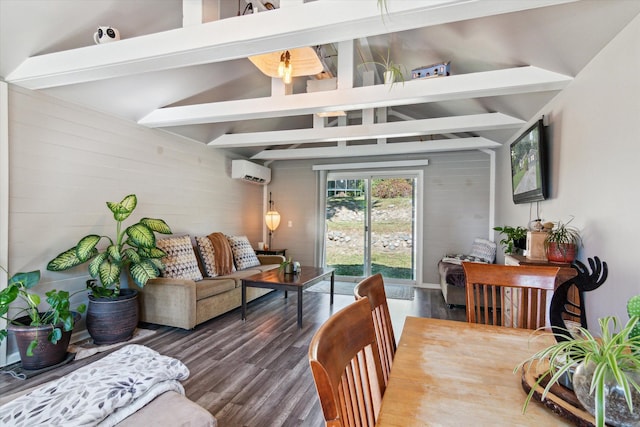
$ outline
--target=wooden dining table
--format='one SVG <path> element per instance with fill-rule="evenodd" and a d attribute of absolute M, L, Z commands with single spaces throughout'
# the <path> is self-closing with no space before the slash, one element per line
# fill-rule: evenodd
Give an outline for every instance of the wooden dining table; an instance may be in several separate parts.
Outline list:
<path fill-rule="evenodd" d="M 531 401 L 524 414 L 522 410 L 526 395 L 521 384 L 521 372 L 514 373 L 514 368 L 537 351 L 553 343 L 554 339 L 551 333 L 438 319 L 407 317 L 393 362 L 388 385 L 383 398 L 377 427 L 442 426 L 558 426 L 573 425 L 543 406 L 540 402 Z M 534 335 L 543 335 L 534 339 Z"/>

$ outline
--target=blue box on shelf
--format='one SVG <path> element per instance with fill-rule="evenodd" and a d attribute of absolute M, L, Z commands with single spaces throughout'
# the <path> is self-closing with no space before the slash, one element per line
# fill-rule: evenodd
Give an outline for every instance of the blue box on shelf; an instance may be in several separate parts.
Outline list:
<path fill-rule="evenodd" d="M 412 70 L 412 79 L 425 78 L 437 77 L 450 75 L 450 61 L 447 61 L 417 68 Z"/>

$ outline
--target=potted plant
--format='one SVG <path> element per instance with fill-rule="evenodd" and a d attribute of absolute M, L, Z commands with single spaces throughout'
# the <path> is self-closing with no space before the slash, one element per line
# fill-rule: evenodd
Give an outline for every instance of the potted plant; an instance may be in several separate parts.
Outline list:
<path fill-rule="evenodd" d="M 66 291 L 59 291 L 54 289 L 46 293 L 47 301 L 49 308 L 45 311 L 38 310 L 41 300 L 40 295 L 29 291 L 40 281 L 40 270 L 17 273 L 9 278 L 6 288 L 0 291 L 0 317 L 7 321 L 7 329 L 0 329 L 0 342 L 8 336 L 8 332 L 12 332 L 15 336 L 22 363 L 22 368 L 33 370 L 57 364 L 65 359 L 73 328 L 75 323 L 80 317 L 79 313 L 84 313 L 86 308 L 84 304 L 79 305 L 76 312 L 70 311 L 70 294 Z M 8 314 L 10 307 L 16 300 L 22 302 L 24 306 L 12 308 L 17 309 L 16 315 L 10 318 Z M 8 273 L 6 269 L 0 266 L 2 270 Z"/>
<path fill-rule="evenodd" d="M 133 289 L 121 289 L 121 273 L 128 272 L 133 280 L 139 287 L 143 287 L 149 279 L 158 277 L 163 266 L 161 259 L 167 254 L 156 246 L 155 232 L 166 234 L 172 233 L 168 225 L 161 219 L 143 218 L 138 222 L 124 229 L 122 224 L 131 214 L 137 206 L 137 198 L 135 194 L 129 194 L 120 203 L 112 202 L 106 203 L 116 222 L 116 231 L 115 238 L 93 234 L 85 236 L 73 247 L 61 253 L 48 263 L 47 269 L 51 271 L 63 271 L 84 263 L 89 262 L 88 270 L 93 279 L 86 282 L 91 292 L 87 317 L 87 328 L 96 344 L 109 344 L 130 339 L 138 323 L 138 314 L 137 291 Z M 107 240 L 107 246 L 101 249 L 96 247 L 103 238 Z"/>
<path fill-rule="evenodd" d="M 578 399 L 588 412 L 595 416 L 597 427 L 603 427 L 607 423 L 614 425 L 638 425 L 640 421 L 640 361 L 640 335 L 630 334 L 640 320 L 639 316 L 631 316 L 628 322 L 620 330 L 618 318 L 610 316 L 599 319 L 601 337 L 596 338 L 585 328 L 576 328 L 580 338 L 561 341 L 538 352 L 518 367 L 529 364 L 533 361 L 546 363 L 547 368 L 542 370 L 538 379 L 526 398 L 523 411 L 525 411 L 537 387 L 547 378 L 548 382 L 540 398 L 545 398 L 551 387 L 570 371 L 575 370 L 573 374 L 573 388 Z"/>
<path fill-rule="evenodd" d="M 300 271 L 300 263 L 296 261 L 292 261 L 291 256 L 289 259 L 284 261 L 280 264 L 279 271 L 284 271 L 285 274 L 298 274 Z"/>
<path fill-rule="evenodd" d="M 578 248 L 582 243 L 580 233 L 578 229 L 569 225 L 573 218 L 571 218 L 568 222 L 564 223 L 560 221 L 554 223 L 552 228 L 546 236 L 544 244 L 547 255 L 547 259 L 552 262 L 558 262 L 571 263 L 576 257 Z"/>
<path fill-rule="evenodd" d="M 500 243 L 503 247 L 505 254 L 513 254 L 517 252 L 517 249 L 524 249 L 528 230 L 526 228 L 519 226 L 513 227 L 504 225 L 506 226 L 500 227 L 494 227 L 493 229 L 499 233 L 504 236 L 500 241 Z"/>
<path fill-rule="evenodd" d="M 394 63 L 390 57 L 390 49 L 388 49 L 386 59 L 383 55 L 379 55 L 380 61 L 375 61 L 365 62 L 359 65 L 361 66 L 365 66 L 368 64 L 378 65 L 383 68 L 384 84 L 390 84 L 390 89 L 396 82 L 400 82 L 404 84 L 404 72 L 405 68 L 403 65 Z"/>

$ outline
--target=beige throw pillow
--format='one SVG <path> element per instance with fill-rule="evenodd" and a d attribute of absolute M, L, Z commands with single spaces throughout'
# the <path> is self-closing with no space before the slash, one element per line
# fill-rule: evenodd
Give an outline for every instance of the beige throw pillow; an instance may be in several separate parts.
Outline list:
<path fill-rule="evenodd" d="M 198 281 L 204 279 L 199 268 L 195 253 L 189 235 L 186 236 L 174 237 L 163 239 L 159 239 L 156 243 L 158 247 L 168 254 L 162 260 L 165 265 L 165 268 L 162 273 L 162 277 L 188 279 Z"/>
<path fill-rule="evenodd" d="M 227 236 L 233 255 L 235 265 L 238 270 L 241 270 L 260 265 L 260 262 L 247 237 L 245 236 Z"/>
<path fill-rule="evenodd" d="M 218 275 L 216 269 L 213 244 L 210 239 L 206 236 L 195 237 L 195 238 L 198 249 L 205 271 L 207 277 L 217 277 Z"/>

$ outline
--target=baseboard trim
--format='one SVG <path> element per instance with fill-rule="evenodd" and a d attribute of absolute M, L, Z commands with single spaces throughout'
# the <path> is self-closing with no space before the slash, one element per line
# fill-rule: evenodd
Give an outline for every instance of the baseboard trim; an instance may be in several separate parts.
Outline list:
<path fill-rule="evenodd" d="M 419 288 L 428 289 L 440 289 L 440 284 L 438 283 L 424 283 L 420 284 L 416 284 L 415 287 Z"/>

